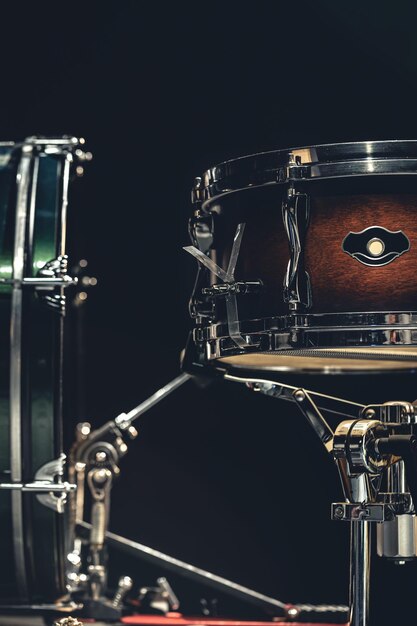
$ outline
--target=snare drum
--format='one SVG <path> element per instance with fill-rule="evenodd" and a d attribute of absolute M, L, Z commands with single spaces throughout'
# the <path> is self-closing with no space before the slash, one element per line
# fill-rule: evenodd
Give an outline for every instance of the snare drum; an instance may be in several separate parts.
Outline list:
<path fill-rule="evenodd" d="M 20 144 L 0 143 L 0 473 L 0 553 L 3 565 L 0 572 L 0 604 L 44 604 L 55 600 L 66 591 L 66 547 L 68 512 L 66 500 L 71 486 L 63 480 L 65 458 L 62 453 L 62 363 L 63 315 L 65 308 L 64 287 L 72 282 L 66 271 L 65 240 L 68 185 L 73 164 L 82 154 L 79 140 L 72 138 L 49 139 L 31 138 Z"/>
<path fill-rule="evenodd" d="M 194 210 L 190 223 L 191 246 L 185 248 L 198 260 L 198 273 L 189 308 L 196 325 L 186 352 L 185 368 L 206 367 L 317 373 L 415 371 L 417 365 L 417 141 L 383 141 L 325 145 L 257 154 L 226 162 L 210 169 L 196 183 L 192 194 Z"/>

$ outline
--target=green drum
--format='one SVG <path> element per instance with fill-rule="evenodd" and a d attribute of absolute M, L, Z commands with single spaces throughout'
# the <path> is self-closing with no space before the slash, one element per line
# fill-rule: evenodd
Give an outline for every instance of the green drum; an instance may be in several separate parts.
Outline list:
<path fill-rule="evenodd" d="M 68 188 L 73 164 L 84 155 L 80 145 L 84 141 L 69 137 L 55 139 L 31 138 L 20 144 L 0 143 L 0 468 L 0 550 L 3 566 L 0 570 L 0 605 L 31 605 L 52 603 L 66 592 L 66 542 L 68 538 L 69 496 L 72 486 L 64 480 L 65 458 L 62 452 L 62 398 L 63 322 L 65 310 L 64 288 L 74 282 L 66 273 L 65 241 Z"/>

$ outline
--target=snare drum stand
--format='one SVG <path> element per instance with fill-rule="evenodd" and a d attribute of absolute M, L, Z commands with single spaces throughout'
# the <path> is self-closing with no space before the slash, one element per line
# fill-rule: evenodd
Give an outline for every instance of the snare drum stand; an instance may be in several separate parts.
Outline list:
<path fill-rule="evenodd" d="M 253 389 L 278 398 L 294 401 L 312 426 L 329 453 L 333 455 L 341 480 L 345 502 L 332 503 L 332 520 L 351 522 L 350 577 L 350 626 L 369 626 L 369 598 L 371 553 L 370 548 L 371 523 L 377 523 L 377 553 L 401 565 L 417 556 L 417 519 L 413 502 L 417 502 L 417 406 L 407 402 L 389 402 L 384 404 L 364 406 L 341 399 L 265 380 L 247 379 L 226 375 L 226 379 L 244 382 Z M 322 414 L 321 410 L 344 415 L 350 419 L 341 422 L 333 433 Z"/>

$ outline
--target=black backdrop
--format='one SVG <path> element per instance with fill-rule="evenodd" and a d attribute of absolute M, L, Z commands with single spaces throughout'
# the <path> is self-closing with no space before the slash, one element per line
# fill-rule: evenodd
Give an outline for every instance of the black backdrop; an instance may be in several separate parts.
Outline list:
<path fill-rule="evenodd" d="M 28 135 L 71 133 L 84 136 L 95 157 L 82 180 L 73 185 L 70 236 L 73 259 L 86 257 L 99 285 L 90 293 L 86 309 L 85 404 L 76 411 L 69 400 L 66 421 L 68 434 L 80 418 L 96 425 L 134 406 L 178 373 L 179 354 L 188 332 L 187 304 L 196 264 L 180 248 L 188 243 L 189 191 L 194 177 L 212 164 L 242 154 L 295 145 L 367 139 L 416 138 L 417 18 L 412 2 L 257 2 L 247 6 L 237 2 L 155 3 L 122 1 L 117 2 L 21 3 L 14 8 L 2 3 L 0 139 L 20 139 Z M 347 602 L 348 528 L 329 520 L 330 502 L 341 497 L 335 469 L 299 414 L 291 407 L 231 385 L 218 384 L 202 391 L 190 383 L 146 416 L 140 424 L 140 436 L 122 463 L 122 475 L 113 492 L 111 530 L 290 602 Z M 373 589 L 374 616 L 382 623 L 416 615 L 414 585 L 417 575 L 414 565 L 398 569 L 375 558 Z M 414 399 L 413 378 L 299 381 L 363 400 Z M 123 572 L 133 576 L 136 585 L 151 584 L 162 571 L 112 554 L 112 578 Z M 183 611 L 195 611 L 200 597 L 217 595 L 169 576 L 183 603 Z M 246 616 L 255 615 L 243 605 L 221 598 L 220 611 Z"/>

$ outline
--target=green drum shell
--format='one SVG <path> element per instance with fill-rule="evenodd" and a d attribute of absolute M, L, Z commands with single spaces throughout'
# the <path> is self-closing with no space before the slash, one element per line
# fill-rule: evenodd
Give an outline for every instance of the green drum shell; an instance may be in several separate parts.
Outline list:
<path fill-rule="evenodd" d="M 63 320 L 59 311 L 51 308 L 42 294 L 31 288 L 23 288 L 21 360 L 21 446 L 22 482 L 32 482 L 39 468 L 60 456 L 62 449 L 62 348 Z M 13 522 L 11 502 L 12 491 L 0 491 L 0 552 L 8 566 L 0 569 L 0 602 L 4 604 L 51 602 L 65 592 L 64 535 L 65 516 L 45 506 L 31 493 L 22 493 L 22 512 L 23 538 L 19 537 Z M 30 166 L 30 201 L 27 213 L 24 276 L 34 277 L 45 264 L 61 254 L 64 242 L 65 218 L 62 209 L 62 184 L 65 155 L 59 154 L 48 155 L 35 149 Z M 0 294 L 0 470 L 2 482 L 10 482 L 11 475 L 10 420 L 10 333 L 12 286 L 2 285 Z M 11 279 L 13 270 L 13 246 L 15 226 L 15 211 L 17 192 L 16 177 L 22 153 L 18 147 L 3 147 L 3 162 L 0 167 L 0 237 L 0 278 Z M 20 553 L 20 567 L 17 561 L 16 552 Z"/>

